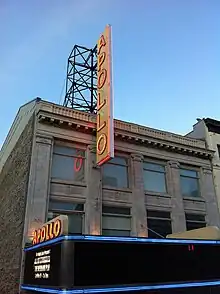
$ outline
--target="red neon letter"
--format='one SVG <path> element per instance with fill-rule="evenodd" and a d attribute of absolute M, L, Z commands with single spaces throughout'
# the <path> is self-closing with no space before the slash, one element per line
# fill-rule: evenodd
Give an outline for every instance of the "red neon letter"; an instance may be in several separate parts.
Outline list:
<path fill-rule="evenodd" d="M 98 41 L 98 54 L 100 54 L 101 48 L 106 45 L 105 39 L 103 34 Z"/>
<path fill-rule="evenodd" d="M 107 72 L 106 69 L 102 69 L 99 75 L 98 76 L 98 81 L 97 85 L 98 89 L 101 89 L 104 85 L 106 81 L 107 76 Z"/>

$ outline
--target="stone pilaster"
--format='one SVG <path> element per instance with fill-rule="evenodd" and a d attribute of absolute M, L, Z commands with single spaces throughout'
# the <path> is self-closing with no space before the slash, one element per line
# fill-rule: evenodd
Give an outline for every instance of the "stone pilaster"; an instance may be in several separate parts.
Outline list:
<path fill-rule="evenodd" d="M 22 248 L 24 248 L 25 244 L 31 241 L 30 238 L 34 229 L 38 227 L 45 222 L 46 218 L 48 201 L 49 199 L 50 177 L 50 172 L 52 151 L 53 141 L 53 137 L 48 137 L 37 135 L 33 143 L 32 155 L 28 187 L 28 188 L 25 217 L 24 232 L 22 244 Z M 24 261 L 24 252 L 22 251 L 20 277 L 21 284 L 23 279 Z"/>
<path fill-rule="evenodd" d="M 28 193 L 28 197 L 30 197 L 30 201 L 28 201 L 29 208 L 27 212 L 28 216 L 28 229 L 27 233 L 30 235 L 34 228 L 39 226 L 39 224 L 43 224 L 46 220 L 48 200 L 49 199 L 50 179 L 50 174 L 52 151 L 53 141 L 53 137 L 48 137 L 37 135 L 35 141 L 31 167 L 30 178 Z"/>
<path fill-rule="evenodd" d="M 97 235 L 101 235 L 101 226 L 102 204 L 102 189 L 101 172 L 100 168 L 96 164 L 96 155 L 94 151 L 94 146 L 87 146 L 87 158 L 86 171 L 87 189 L 86 193 L 85 216 L 85 234 Z"/>
<path fill-rule="evenodd" d="M 184 208 L 183 199 L 181 194 L 180 179 L 179 167 L 179 163 L 174 161 L 169 161 L 167 167 L 167 186 L 168 192 L 171 197 L 172 213 L 172 232 L 174 233 L 181 232 L 186 230 L 186 225 Z"/>
<path fill-rule="evenodd" d="M 216 226 L 220 227 L 220 221 L 218 208 L 218 204 L 214 186 L 212 170 L 211 169 L 203 168 L 201 171 L 200 187 L 202 196 L 205 200 L 206 204 L 207 220 L 207 225 L 212 226 Z"/>
<path fill-rule="evenodd" d="M 146 214 L 145 197 L 144 187 L 143 170 L 143 156 L 140 154 L 132 154 L 131 157 L 131 170 L 132 168 L 131 174 L 133 175 L 132 186 L 132 235 L 135 236 L 139 236 L 146 237 L 147 235 L 147 218 Z"/>

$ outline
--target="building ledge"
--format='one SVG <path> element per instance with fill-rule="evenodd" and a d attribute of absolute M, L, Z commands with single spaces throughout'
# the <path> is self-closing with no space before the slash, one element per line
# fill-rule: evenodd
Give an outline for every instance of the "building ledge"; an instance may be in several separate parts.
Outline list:
<path fill-rule="evenodd" d="M 128 142 L 155 148 L 163 149 L 177 153 L 181 153 L 204 158 L 209 158 L 213 157 L 214 152 L 206 149 L 205 142 L 203 141 L 171 133 L 134 124 L 114 119 L 114 133 L 116 139 Z M 91 133 L 95 135 L 96 131 L 96 115 L 60 106 L 49 102 L 40 101 L 37 116 L 39 122 L 48 124 L 62 128 L 67 128 L 82 132 Z"/>

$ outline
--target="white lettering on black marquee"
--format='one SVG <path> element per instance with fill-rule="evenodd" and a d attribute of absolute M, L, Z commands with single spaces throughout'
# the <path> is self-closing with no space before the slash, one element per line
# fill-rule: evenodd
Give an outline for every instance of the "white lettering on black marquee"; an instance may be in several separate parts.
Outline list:
<path fill-rule="evenodd" d="M 50 262 L 51 260 L 51 255 L 50 257 L 51 250 L 49 249 L 50 250 L 45 250 L 40 252 L 36 252 L 34 261 L 34 265 L 35 279 L 48 279 L 49 277 L 51 266 Z"/>

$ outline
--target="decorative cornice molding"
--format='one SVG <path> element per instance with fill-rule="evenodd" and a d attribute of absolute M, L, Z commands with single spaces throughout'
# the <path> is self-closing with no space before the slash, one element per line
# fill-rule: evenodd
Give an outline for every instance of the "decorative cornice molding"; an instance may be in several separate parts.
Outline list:
<path fill-rule="evenodd" d="M 207 174 L 212 175 L 212 171 L 211 167 L 209 168 L 206 167 L 202 169 L 203 173 L 203 174 Z"/>
<path fill-rule="evenodd" d="M 53 141 L 53 137 L 52 136 L 44 135 L 43 135 L 39 133 L 37 133 L 36 136 L 36 143 L 39 143 L 48 145 L 52 145 Z"/>
<path fill-rule="evenodd" d="M 212 151 L 205 149 L 188 146 L 182 146 L 176 143 L 160 141 L 152 138 L 146 138 L 133 135 L 122 135 L 120 132 L 119 134 L 116 130 L 115 135 L 116 139 L 128 142 L 135 144 L 146 146 L 152 148 L 156 148 L 161 149 L 172 152 L 184 154 L 186 155 L 199 157 L 208 159 L 212 158 L 214 153 Z"/>
<path fill-rule="evenodd" d="M 168 161 L 168 165 L 172 168 L 174 168 L 179 169 L 180 167 L 180 163 L 175 161 Z"/>
<path fill-rule="evenodd" d="M 188 146 L 201 148 L 205 148 L 205 142 L 201 140 L 198 140 L 167 132 L 154 129 L 147 127 L 137 125 L 130 123 L 122 122 L 124 121 L 115 120 L 114 123 L 115 129 L 122 130 L 133 133 L 137 134 L 142 135 L 145 137 L 153 138 L 158 139 L 169 142 L 174 142 L 179 144 Z"/>
<path fill-rule="evenodd" d="M 121 140 L 135 144 L 166 150 L 172 152 L 184 154 L 208 159 L 213 158 L 214 152 L 206 149 L 205 142 L 201 140 L 198 140 L 171 133 L 145 127 L 117 120 L 114 120 L 114 127 L 115 139 Z M 40 102 L 40 106 L 37 115 L 38 120 L 40 123 L 44 123 L 63 128 L 70 129 L 85 133 L 96 134 L 96 115 L 75 110 L 45 102 Z"/>
<path fill-rule="evenodd" d="M 143 162 L 144 158 L 144 156 L 140 153 L 132 153 L 131 156 L 132 160 L 135 161 L 139 162 Z"/>

